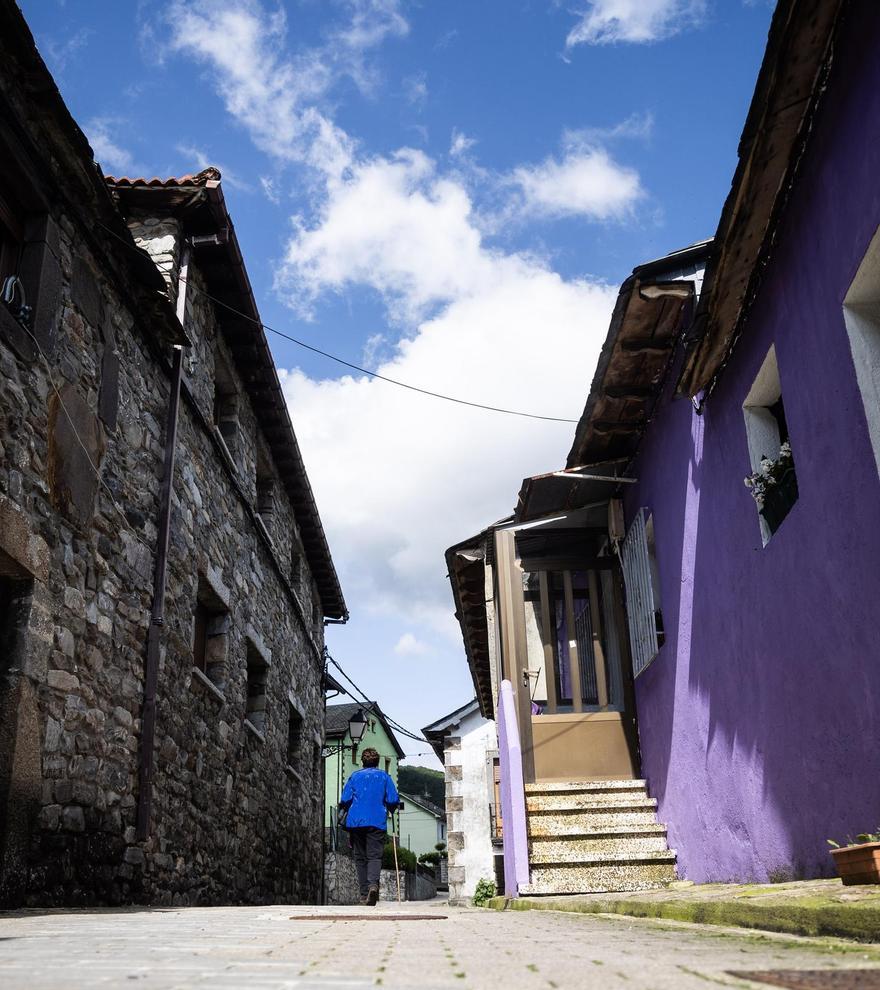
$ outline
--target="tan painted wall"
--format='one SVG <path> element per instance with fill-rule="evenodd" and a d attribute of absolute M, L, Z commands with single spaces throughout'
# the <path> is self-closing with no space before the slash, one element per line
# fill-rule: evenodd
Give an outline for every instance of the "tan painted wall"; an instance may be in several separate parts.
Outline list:
<path fill-rule="evenodd" d="M 542 715 L 531 717 L 536 780 L 597 779 L 635 779 L 636 767 L 625 732 L 621 714 L 617 712 L 597 712 L 593 713 Z"/>

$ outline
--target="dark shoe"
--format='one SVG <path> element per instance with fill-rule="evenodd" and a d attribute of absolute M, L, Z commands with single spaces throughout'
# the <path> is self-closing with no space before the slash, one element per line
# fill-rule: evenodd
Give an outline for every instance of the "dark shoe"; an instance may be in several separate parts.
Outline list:
<path fill-rule="evenodd" d="M 370 906 L 374 906 L 377 904 L 379 897 L 379 890 L 377 885 L 371 885 L 367 895 L 366 904 Z"/>

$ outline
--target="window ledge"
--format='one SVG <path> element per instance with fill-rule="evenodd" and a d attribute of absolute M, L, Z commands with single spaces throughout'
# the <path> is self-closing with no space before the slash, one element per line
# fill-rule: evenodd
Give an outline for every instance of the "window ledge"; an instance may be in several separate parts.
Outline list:
<path fill-rule="evenodd" d="M 222 456 L 228 467 L 233 473 L 234 477 L 238 475 L 238 468 L 234 458 L 220 429 L 215 424 L 214 429 L 214 435 L 219 447 Z"/>
<path fill-rule="evenodd" d="M 259 729 L 247 718 L 244 718 L 244 727 L 262 743 L 265 744 L 266 740 L 265 734 Z"/>
<path fill-rule="evenodd" d="M 274 551 L 275 549 L 275 541 L 267 525 L 258 511 L 255 516 L 257 526 L 260 530 L 265 538 L 271 545 Z"/>
<path fill-rule="evenodd" d="M 303 783 L 303 779 L 299 772 L 295 769 L 290 764 L 286 764 L 285 768 L 285 772 L 291 777 L 301 784 Z"/>
<path fill-rule="evenodd" d="M 197 667 L 192 667 L 192 675 L 191 684 L 197 684 L 208 691 L 221 705 L 225 704 L 225 696 L 221 690 Z"/>

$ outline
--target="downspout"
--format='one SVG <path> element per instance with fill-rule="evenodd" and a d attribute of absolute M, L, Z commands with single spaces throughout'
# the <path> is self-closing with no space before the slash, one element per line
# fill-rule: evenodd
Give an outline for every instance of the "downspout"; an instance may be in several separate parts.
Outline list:
<path fill-rule="evenodd" d="M 140 754 L 138 772 L 138 797 L 136 823 L 136 839 L 140 842 L 145 841 L 149 833 L 152 802 L 156 716 L 156 708 L 161 632 L 164 622 L 170 533 L 171 501 L 176 452 L 181 385 L 183 370 L 183 347 L 175 344 L 173 351 L 169 401 L 166 425 L 164 460 L 154 578 L 154 590 L 150 624 L 148 629 Z M 182 328 L 185 320 L 187 277 L 191 252 L 189 245 L 184 244 L 179 271 L 176 312 Z"/>

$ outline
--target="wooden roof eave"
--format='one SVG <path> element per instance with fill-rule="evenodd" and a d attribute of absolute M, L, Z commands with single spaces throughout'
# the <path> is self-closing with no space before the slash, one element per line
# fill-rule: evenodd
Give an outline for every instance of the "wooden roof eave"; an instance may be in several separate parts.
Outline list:
<path fill-rule="evenodd" d="M 774 244 L 774 235 L 793 184 L 832 61 L 837 28 L 847 0 L 780 0 L 773 16 L 766 49 L 739 146 L 739 160 L 715 235 L 716 255 L 707 270 L 695 324 L 700 336 L 692 335 L 677 387 L 679 393 L 695 397 L 713 383 L 743 328 Z"/>

